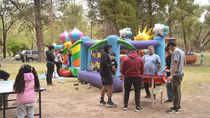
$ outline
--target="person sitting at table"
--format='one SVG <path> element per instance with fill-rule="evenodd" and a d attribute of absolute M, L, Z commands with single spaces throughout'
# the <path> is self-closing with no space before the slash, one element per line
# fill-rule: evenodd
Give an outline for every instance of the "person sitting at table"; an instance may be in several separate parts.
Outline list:
<path fill-rule="evenodd" d="M 0 69 L 0 79 L 4 79 L 2 80 L 7 81 L 10 76 L 10 74 L 9 73 L 5 71 Z M 2 108 L 3 104 L 3 97 L 0 93 L 0 110 Z M 5 98 L 6 102 L 6 106 L 4 107 L 8 107 L 8 101 L 7 103 L 8 97 L 10 95 L 6 94 Z M 0 66 L 1 68 L 1 64 Z"/>
<path fill-rule="evenodd" d="M 16 92 L 17 92 L 16 100 L 17 104 L 17 118 L 25 118 L 26 115 L 27 117 L 28 118 L 34 118 L 35 102 L 36 97 L 35 91 L 40 88 L 40 84 L 38 78 L 37 73 L 34 67 L 29 66 L 31 65 L 26 64 L 24 65 L 22 65 L 16 77 L 15 82 L 13 86 L 13 90 Z"/>
<path fill-rule="evenodd" d="M 156 75 L 158 75 L 158 73 L 160 69 L 161 65 L 161 61 L 159 56 L 155 54 L 154 55 L 155 48 L 154 50 L 154 46 L 148 46 L 148 54 L 147 54 L 143 56 L 144 68 L 144 74 L 147 75 L 151 76 Z M 150 98 L 151 96 L 151 94 L 149 90 L 149 85 L 150 87 L 149 83 L 144 83 L 145 90 L 146 94 L 145 98 Z"/>

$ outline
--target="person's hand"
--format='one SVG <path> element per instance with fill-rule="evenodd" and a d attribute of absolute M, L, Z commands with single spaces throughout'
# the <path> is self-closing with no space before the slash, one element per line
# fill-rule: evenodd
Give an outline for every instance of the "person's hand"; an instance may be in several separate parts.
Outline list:
<path fill-rule="evenodd" d="M 170 70 L 168 69 L 166 69 L 165 72 L 170 72 Z"/>
<path fill-rule="evenodd" d="M 116 69 L 113 65 L 112 70 L 113 71 L 114 71 L 115 73 Z"/>
<path fill-rule="evenodd" d="M 124 76 L 122 75 L 118 76 L 120 77 L 120 80 L 124 80 Z"/>
<path fill-rule="evenodd" d="M 170 77 L 169 75 L 168 80 L 171 81 L 173 77 L 171 75 Z"/>

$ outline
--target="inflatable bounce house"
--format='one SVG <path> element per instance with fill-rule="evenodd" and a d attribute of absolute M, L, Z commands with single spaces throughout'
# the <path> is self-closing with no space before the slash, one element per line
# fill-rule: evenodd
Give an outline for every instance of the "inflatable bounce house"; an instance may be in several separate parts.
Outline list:
<path fill-rule="evenodd" d="M 63 49 L 63 67 L 59 72 L 61 76 L 67 76 L 65 77 L 74 76 L 78 76 L 78 73 L 80 69 L 80 44 L 78 43 L 76 43 L 84 34 L 76 28 L 74 28 L 70 33 L 66 32 L 66 31 L 61 34 L 60 35 L 60 39 L 63 44 L 64 45 L 55 45 L 54 48 L 57 49 Z"/>
<path fill-rule="evenodd" d="M 165 65 L 165 43 L 164 36 L 165 38 L 168 34 L 169 27 L 162 24 L 156 24 L 153 29 L 154 30 L 150 29 L 147 31 L 147 27 L 144 28 L 143 32 L 139 31 L 138 35 L 134 37 L 134 41 L 130 40 L 128 36 L 126 35 L 132 35 L 131 29 L 130 28 L 126 28 L 122 30 L 120 30 L 120 37 L 113 35 L 108 36 L 106 39 L 98 41 L 92 40 L 89 37 L 85 36 L 71 45 L 70 47 L 72 50 L 72 54 L 74 54 L 73 51 L 74 48 L 77 47 L 77 51 L 79 50 L 78 48 L 80 44 L 80 70 L 78 74 L 78 79 L 84 82 L 90 83 L 92 85 L 99 88 L 102 86 L 101 79 L 99 72 L 98 72 L 100 68 L 100 61 L 101 49 L 102 49 L 104 45 L 108 44 L 112 45 L 112 50 L 116 55 L 116 60 L 119 66 L 120 64 L 120 51 L 123 50 L 136 48 L 134 49 L 147 49 L 148 46 L 154 46 L 155 48 L 155 53 L 160 56 L 162 66 L 160 70 L 161 73 L 164 69 Z M 118 67 L 116 73 L 114 77 L 114 82 L 113 84 L 114 92 L 118 92 L 122 91 L 122 83 L 123 81 L 119 79 L 120 73 L 120 67 Z M 153 30 L 154 34 L 153 36 L 152 32 Z M 65 48 L 65 43 L 64 46 Z"/>

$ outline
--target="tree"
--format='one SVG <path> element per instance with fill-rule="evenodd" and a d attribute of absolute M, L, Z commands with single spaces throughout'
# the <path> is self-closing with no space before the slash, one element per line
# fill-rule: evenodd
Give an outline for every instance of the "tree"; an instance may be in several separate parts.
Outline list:
<path fill-rule="evenodd" d="M 16 10 L 14 6 L 9 2 L 11 1 L 5 0 L 1 1 L 0 2 L 1 2 L 0 5 L 0 15 L 2 26 L 2 37 L 3 41 L 0 42 L 3 42 L 3 58 L 6 58 L 6 47 L 7 35 L 8 31 L 9 31 L 16 20 L 14 17 L 15 17 Z"/>
<path fill-rule="evenodd" d="M 138 19 L 137 19 L 139 23 L 141 28 L 146 27 L 144 26 L 148 25 L 148 27 L 152 27 L 155 25 L 153 24 L 160 23 L 165 23 L 166 14 L 167 10 L 166 5 L 167 5 L 173 1 L 171 0 L 158 0 L 160 1 L 156 0 L 136 0 L 137 11 L 137 15 Z"/>
<path fill-rule="evenodd" d="M 134 0 L 100 0 L 98 3 L 100 15 L 100 21 L 104 23 L 103 25 L 104 30 L 101 31 L 104 32 L 104 36 L 106 36 L 112 34 L 118 34 L 118 31 L 123 28 L 128 27 L 129 27 L 135 30 L 136 28 L 137 30 L 136 23 L 137 25 L 136 18 L 136 6 L 135 8 L 136 1 Z"/>
<path fill-rule="evenodd" d="M 7 51 L 10 56 L 12 52 L 13 57 L 14 55 L 15 57 L 15 53 L 16 54 L 22 50 L 24 50 L 28 49 L 28 48 L 25 43 L 24 43 L 20 41 L 12 40 L 8 40 L 7 45 Z"/>
<path fill-rule="evenodd" d="M 42 29 L 43 29 L 42 23 L 41 8 L 42 8 L 41 5 L 41 0 L 34 0 L 34 4 L 35 20 L 35 28 L 36 34 L 37 44 L 39 55 L 39 61 L 42 62 L 45 60 L 44 53 L 44 44 L 43 37 L 43 33 Z"/>
<path fill-rule="evenodd" d="M 50 7 L 47 6 L 49 6 L 51 1 L 48 0 L 44 1 L 40 0 L 28 1 L 18 2 L 20 1 L 11 0 L 13 5 L 16 6 L 16 7 L 20 12 L 18 16 L 20 17 L 18 18 L 22 20 L 21 26 L 20 24 L 21 30 L 27 29 L 32 33 L 35 29 L 36 42 L 38 50 L 39 56 L 39 61 L 42 62 L 45 60 L 44 53 L 44 42 L 43 31 L 43 27 L 44 23 L 48 23 L 49 19 L 48 20 L 49 16 L 48 12 L 44 12 L 44 8 L 47 11 L 46 9 Z M 32 11 L 34 12 L 31 12 Z"/>

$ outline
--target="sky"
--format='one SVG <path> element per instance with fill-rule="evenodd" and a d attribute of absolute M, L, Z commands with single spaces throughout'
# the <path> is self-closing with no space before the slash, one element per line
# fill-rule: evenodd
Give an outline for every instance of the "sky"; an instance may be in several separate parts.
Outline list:
<path fill-rule="evenodd" d="M 210 5 L 210 0 L 195 0 L 195 4 L 198 4 L 202 6 L 205 5 Z M 204 22 L 205 18 L 205 13 L 207 12 L 204 12 L 200 18 L 200 21 L 203 22 Z"/>

